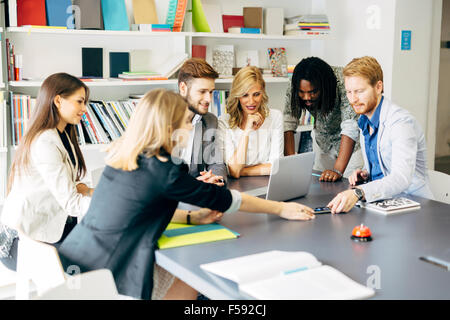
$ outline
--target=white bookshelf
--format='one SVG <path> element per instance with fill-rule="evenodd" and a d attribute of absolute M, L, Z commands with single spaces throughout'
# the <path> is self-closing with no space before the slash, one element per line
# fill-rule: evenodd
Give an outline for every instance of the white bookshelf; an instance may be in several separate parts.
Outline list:
<path fill-rule="evenodd" d="M 176 91 L 178 79 L 143 81 L 127 81 L 107 79 L 109 75 L 109 52 L 130 52 L 130 50 L 150 50 L 152 62 L 155 67 L 165 62 L 169 55 L 182 52 L 191 54 L 193 45 L 206 45 L 209 51 L 217 45 L 233 45 L 236 52 L 242 50 L 258 50 L 261 68 L 268 68 L 267 48 L 286 47 L 288 64 L 295 65 L 303 58 L 311 55 L 313 40 L 327 40 L 329 35 L 303 35 L 295 36 L 256 34 L 210 33 L 196 32 L 155 32 L 92 30 L 79 30 L 27 27 L 9 27 L 4 29 L 0 28 L 3 44 L 7 37 L 14 46 L 15 54 L 23 54 L 23 77 L 32 80 L 16 81 L 0 81 L 0 87 L 16 93 L 28 94 L 35 98 L 44 79 L 51 74 L 58 72 L 65 72 L 81 77 L 82 63 L 81 47 L 103 48 L 103 76 L 106 80 L 84 82 L 90 89 L 90 100 L 110 100 L 114 101 L 126 99 L 132 94 L 142 94 L 156 87 L 165 87 Z M 284 94 L 290 79 L 283 77 L 264 76 L 267 92 L 270 98 L 269 107 L 282 110 L 284 106 Z M 103 152 L 108 145 L 102 144 L 87 144 L 80 146 L 88 167 L 98 167 L 103 159 Z M 205 0 L 205 3 L 216 3 L 221 5 L 224 14 L 239 14 L 236 9 L 240 11 L 245 5 L 268 7 L 274 6 L 272 1 L 264 0 L 257 3 L 227 2 L 212 0 Z M 295 3 L 285 0 L 279 0 L 275 6 L 284 7 L 286 12 L 296 11 L 306 13 L 310 11 L 312 0 L 303 0 Z M 215 81 L 217 90 L 229 90 L 233 79 L 229 78 L 220 78 Z M 0 156 L 10 161 L 17 147 L 9 146 L 5 148 L 0 148 Z M 302 126 L 297 129 L 303 131 L 311 130 L 313 126 Z M 4 48 L 0 55 L 5 56 Z"/>
<path fill-rule="evenodd" d="M 216 33 L 206 32 L 153 32 L 131 31 L 94 30 L 78 30 L 70 29 L 50 28 L 28 27 L 9 27 L 5 30 L 8 33 L 45 34 L 57 34 L 77 36 L 77 35 L 90 36 L 106 36 L 121 37 L 125 36 L 140 37 L 181 37 L 204 38 L 217 38 L 261 40 L 314 40 L 327 39 L 330 35 L 277 35 L 255 34 Z"/>

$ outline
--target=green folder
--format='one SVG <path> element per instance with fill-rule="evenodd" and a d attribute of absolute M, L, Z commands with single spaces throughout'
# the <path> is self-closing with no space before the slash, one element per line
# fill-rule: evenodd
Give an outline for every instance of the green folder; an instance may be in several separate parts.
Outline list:
<path fill-rule="evenodd" d="M 237 238 L 239 234 L 219 224 L 215 223 L 204 225 L 193 225 L 170 223 L 158 241 L 158 245 L 160 249 L 165 249 L 177 247 L 197 244 L 217 241 Z"/>

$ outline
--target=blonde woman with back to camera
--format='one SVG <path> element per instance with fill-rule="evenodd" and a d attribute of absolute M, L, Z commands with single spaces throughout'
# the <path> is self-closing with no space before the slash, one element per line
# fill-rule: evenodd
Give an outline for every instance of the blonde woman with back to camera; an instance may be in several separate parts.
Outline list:
<path fill-rule="evenodd" d="M 234 77 L 229 97 L 227 101 L 227 113 L 219 117 L 219 128 L 221 143 L 226 164 L 230 175 L 236 178 L 244 176 L 270 175 L 272 161 L 283 156 L 284 145 L 283 134 L 283 119 L 281 111 L 268 108 L 268 98 L 265 88 L 265 82 L 259 69 L 250 65 L 241 69 Z"/>
<path fill-rule="evenodd" d="M 198 293 L 179 279 L 163 284 L 164 287 L 156 288 L 153 281 L 155 254 L 158 240 L 172 218 L 179 201 L 211 209 L 212 221 L 218 213 L 231 214 L 237 211 L 274 214 L 289 220 L 308 220 L 314 218 L 313 210 L 300 204 L 269 201 L 247 195 L 212 184 L 203 182 L 188 174 L 188 166 L 172 159 L 171 154 L 174 148 L 186 146 L 192 125 L 186 101 L 179 94 L 163 89 L 155 89 L 146 94 L 141 100 L 134 112 L 124 135 L 112 145 L 107 160 L 107 165 L 98 184 L 88 212 L 59 248 L 61 259 L 64 265 L 78 265 L 82 272 L 103 268 L 107 268 L 112 271 L 119 293 L 137 298 L 151 299 L 153 290 L 166 293 L 161 296 L 167 299 L 196 299 Z M 172 139 L 175 133 L 179 139 Z"/>

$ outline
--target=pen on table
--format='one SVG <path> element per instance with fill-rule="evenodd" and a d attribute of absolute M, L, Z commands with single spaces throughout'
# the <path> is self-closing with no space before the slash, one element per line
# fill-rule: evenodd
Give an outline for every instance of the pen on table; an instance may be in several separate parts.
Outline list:
<path fill-rule="evenodd" d="M 445 269 L 448 271 L 450 271 L 450 263 L 446 261 L 430 256 L 426 256 L 424 257 L 419 257 L 419 259 L 428 263 L 430 263 Z"/>

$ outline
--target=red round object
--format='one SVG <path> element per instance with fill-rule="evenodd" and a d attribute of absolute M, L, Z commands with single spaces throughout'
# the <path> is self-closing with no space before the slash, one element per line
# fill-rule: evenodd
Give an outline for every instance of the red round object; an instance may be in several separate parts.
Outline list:
<path fill-rule="evenodd" d="M 362 224 L 360 225 L 355 227 L 352 232 L 352 236 L 357 237 L 366 238 L 371 236 L 371 232 L 369 228 L 367 227 Z"/>

